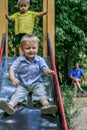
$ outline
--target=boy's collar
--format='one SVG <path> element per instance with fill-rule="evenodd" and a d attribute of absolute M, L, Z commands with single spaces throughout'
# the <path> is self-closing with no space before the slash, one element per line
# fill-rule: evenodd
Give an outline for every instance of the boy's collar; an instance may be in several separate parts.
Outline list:
<path fill-rule="evenodd" d="M 22 56 L 22 61 L 27 60 L 28 61 L 26 57 L 23 55 Z M 38 61 L 38 58 L 36 54 L 34 58 L 32 61 L 35 61 L 33 60 Z"/>

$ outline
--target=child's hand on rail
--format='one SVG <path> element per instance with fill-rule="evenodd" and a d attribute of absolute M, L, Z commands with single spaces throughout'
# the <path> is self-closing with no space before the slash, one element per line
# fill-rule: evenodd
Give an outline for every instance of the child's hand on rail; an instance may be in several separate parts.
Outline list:
<path fill-rule="evenodd" d="M 45 71 L 43 72 L 49 76 L 52 76 L 56 73 L 54 71 L 50 69 L 45 69 L 47 70 L 43 70 Z"/>

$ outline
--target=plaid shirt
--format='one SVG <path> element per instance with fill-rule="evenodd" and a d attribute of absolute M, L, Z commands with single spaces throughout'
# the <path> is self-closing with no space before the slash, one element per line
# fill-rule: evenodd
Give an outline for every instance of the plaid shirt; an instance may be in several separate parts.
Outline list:
<path fill-rule="evenodd" d="M 20 56 L 15 60 L 10 68 L 10 70 L 13 70 L 15 74 L 16 73 L 18 76 L 19 81 L 20 79 L 20 85 L 23 85 L 27 87 L 35 83 L 40 82 L 42 81 L 41 74 L 42 76 L 42 71 L 46 69 L 48 69 L 48 67 L 44 59 L 41 57 L 37 55 L 35 57 L 33 61 L 31 62 L 28 61 L 24 55 L 22 56 Z"/>

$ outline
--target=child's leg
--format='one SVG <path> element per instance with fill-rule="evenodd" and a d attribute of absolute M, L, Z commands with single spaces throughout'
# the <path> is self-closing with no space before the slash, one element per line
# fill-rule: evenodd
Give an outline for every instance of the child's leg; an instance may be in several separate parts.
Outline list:
<path fill-rule="evenodd" d="M 15 111 L 14 108 L 18 103 L 23 101 L 27 95 L 28 93 L 26 89 L 27 88 L 25 88 L 22 86 L 18 86 L 14 94 L 13 94 L 9 103 L 7 103 L 4 101 L 0 101 L 0 108 L 10 115 L 14 114 Z"/>
<path fill-rule="evenodd" d="M 57 111 L 57 106 L 55 105 L 51 105 L 48 100 L 47 97 L 47 95 L 44 85 L 40 83 L 39 83 L 34 87 L 33 94 L 34 100 L 37 100 L 35 99 L 39 100 L 42 105 L 42 106 L 41 110 L 42 114 L 55 114 Z"/>
<path fill-rule="evenodd" d="M 23 87 L 25 86 L 18 85 L 14 94 L 13 94 L 9 103 L 9 105 L 13 107 L 14 108 L 18 103 L 22 103 L 25 99 L 27 96 L 29 92 L 28 92 L 27 88 Z"/>
<path fill-rule="evenodd" d="M 41 106 L 49 105 L 49 103 L 47 99 L 45 98 L 44 98 L 40 100 L 40 103 L 43 105 Z"/>
<path fill-rule="evenodd" d="M 57 111 L 57 106 L 55 105 L 51 105 L 46 98 L 42 99 L 41 98 L 40 102 L 43 106 L 41 109 L 42 114 L 55 114 Z"/>
<path fill-rule="evenodd" d="M 23 55 L 23 53 L 20 43 L 19 46 L 19 55 Z"/>
<path fill-rule="evenodd" d="M 5 102 L 7 101 L 1 100 L 0 103 L 0 109 L 4 110 L 7 114 L 12 115 L 13 115 L 15 111 L 14 108 L 18 103 L 18 101 L 17 100 L 11 99 L 9 103 Z"/>
<path fill-rule="evenodd" d="M 6 102 L 3 100 L 1 100 L 0 103 L 0 109 L 4 110 L 4 111 L 10 115 L 14 114 L 15 110 Z"/>
<path fill-rule="evenodd" d="M 8 102 L 9 106 L 11 106 L 13 109 L 18 103 L 18 101 L 13 99 L 11 99 L 9 103 Z"/>
<path fill-rule="evenodd" d="M 14 41 L 15 45 L 18 44 L 19 46 L 18 50 L 19 52 L 18 51 L 19 55 L 22 55 L 23 54 L 20 43 L 21 39 L 25 34 L 26 33 L 22 34 L 19 34 L 15 36 L 15 43 Z"/>

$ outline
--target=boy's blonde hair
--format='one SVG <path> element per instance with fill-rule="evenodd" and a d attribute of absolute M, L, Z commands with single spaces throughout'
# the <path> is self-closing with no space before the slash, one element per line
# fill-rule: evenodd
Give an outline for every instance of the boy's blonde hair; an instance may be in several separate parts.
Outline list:
<path fill-rule="evenodd" d="M 20 43 L 22 48 L 23 48 L 23 45 L 24 47 L 27 41 L 33 43 L 31 42 L 36 42 L 38 45 L 39 47 L 39 38 L 37 36 L 28 34 L 25 34 L 22 38 Z"/>

